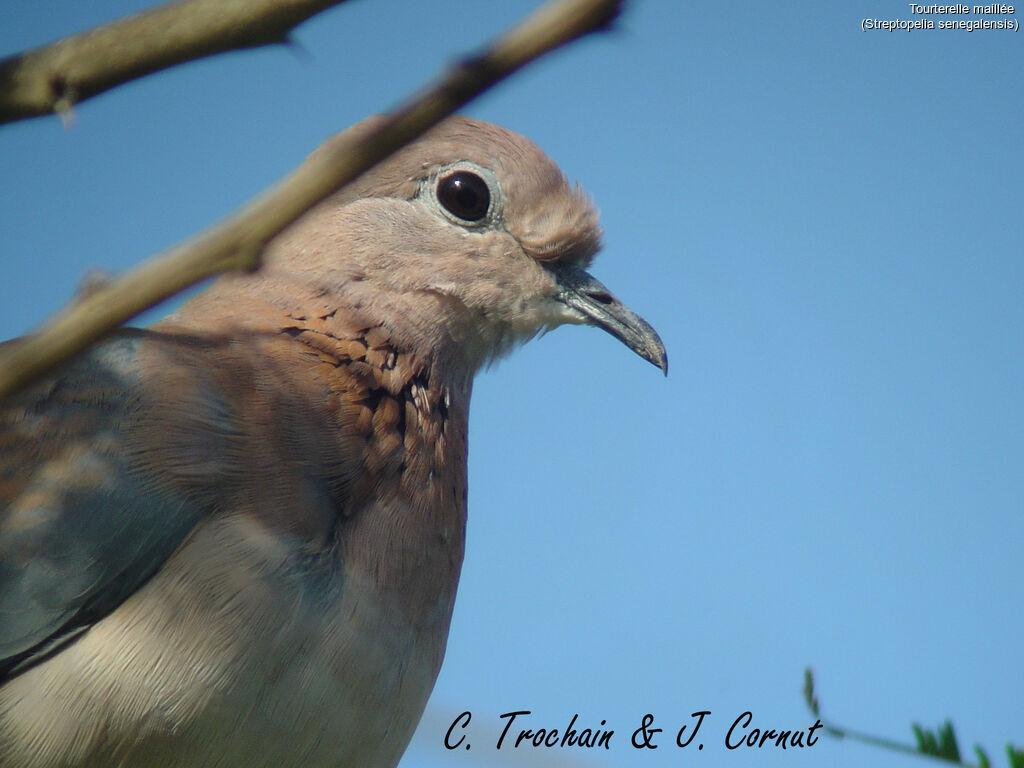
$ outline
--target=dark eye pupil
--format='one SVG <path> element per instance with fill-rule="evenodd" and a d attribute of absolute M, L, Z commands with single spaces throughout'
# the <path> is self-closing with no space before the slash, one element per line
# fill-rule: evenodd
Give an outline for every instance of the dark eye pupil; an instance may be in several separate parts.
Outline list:
<path fill-rule="evenodd" d="M 474 222 L 482 220 L 487 214 L 490 203 L 490 192 L 485 181 L 470 171 L 457 171 L 440 179 L 437 189 L 437 199 L 451 214 L 465 221 Z"/>

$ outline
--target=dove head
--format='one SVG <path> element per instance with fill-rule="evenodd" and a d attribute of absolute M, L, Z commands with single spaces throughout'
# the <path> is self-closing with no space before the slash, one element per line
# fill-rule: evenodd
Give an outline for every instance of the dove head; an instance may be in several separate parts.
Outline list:
<path fill-rule="evenodd" d="M 263 273 L 267 285 L 299 287 L 334 309 L 332 302 L 369 325 L 384 323 L 394 341 L 416 353 L 473 372 L 538 334 L 565 323 L 591 324 L 604 328 L 659 368 L 666 369 L 665 350 L 655 331 L 585 271 L 599 247 L 601 231 L 596 210 L 581 189 L 570 185 L 558 167 L 532 142 L 497 125 L 453 116 L 306 215 L 268 246 Z M 330 140 L 337 141 L 374 127 L 375 117 Z"/>

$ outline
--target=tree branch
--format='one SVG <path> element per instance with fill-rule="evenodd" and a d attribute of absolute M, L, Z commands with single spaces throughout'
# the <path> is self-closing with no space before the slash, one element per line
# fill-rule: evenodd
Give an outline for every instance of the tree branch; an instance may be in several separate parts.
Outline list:
<path fill-rule="evenodd" d="M 300 167 L 223 222 L 185 243 L 140 264 L 121 277 L 72 302 L 31 335 L 0 346 L 0 398 L 20 389 L 150 306 L 214 274 L 232 269 L 255 268 L 264 244 L 311 207 L 339 189 L 500 80 L 540 56 L 590 32 L 605 29 L 619 12 L 620 0 L 557 0 L 540 8 L 482 52 L 467 59 L 380 122 L 369 133 L 344 135 L 311 155 Z"/>
<path fill-rule="evenodd" d="M 126 82 L 177 64 L 226 51 L 286 42 L 288 33 L 302 21 L 344 0 L 178 0 L 149 9 L 0 61 L 0 124 L 56 112 L 65 113 L 75 104 Z"/>

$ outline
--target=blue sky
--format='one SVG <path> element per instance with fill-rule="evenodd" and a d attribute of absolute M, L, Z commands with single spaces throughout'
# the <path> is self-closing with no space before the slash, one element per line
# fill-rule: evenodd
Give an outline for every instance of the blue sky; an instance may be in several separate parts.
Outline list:
<path fill-rule="evenodd" d="M 478 379 L 472 412 L 468 551 L 446 660 L 425 720 L 402 766 L 584 766 L 661 765 L 913 766 L 916 760 L 826 738 L 802 751 L 726 750 L 723 735 L 736 716 L 750 709 L 756 728 L 805 728 L 812 723 L 800 696 L 803 667 L 814 666 L 826 715 L 843 724 L 893 738 L 909 738 L 909 724 L 953 718 L 964 746 L 980 741 L 1001 766 L 1005 741 L 1024 744 L 1024 555 L 1024 215 L 1022 37 L 1014 31 L 861 31 L 862 18 L 917 19 L 903 2 L 725 4 L 652 0 L 629 6 L 616 32 L 588 39 L 517 75 L 465 111 L 529 135 L 591 193 L 601 209 L 607 237 L 593 273 L 659 330 L 671 355 L 669 379 L 593 328 L 563 328 L 528 345 Z M 446 63 L 489 38 L 533 7 L 529 2 L 357 0 L 299 27 L 295 46 L 216 57 L 137 82 L 81 106 L 69 132 L 54 118 L 0 127 L 0 337 L 23 334 L 68 298 L 85 270 L 120 270 L 223 217 L 294 166 L 326 136 L 391 105 Z M 0 52 L 10 53 L 144 7 L 142 0 L 5 2 Z M 614 728 L 611 750 L 495 750 L 502 712 L 532 710 L 527 726 L 563 728 L 576 712 L 582 726 Z M 704 749 L 637 751 L 628 742 L 646 712 L 669 731 L 698 710 L 712 711 L 702 729 Z M 471 751 L 443 749 L 444 730 L 462 710 L 472 710 Z"/>

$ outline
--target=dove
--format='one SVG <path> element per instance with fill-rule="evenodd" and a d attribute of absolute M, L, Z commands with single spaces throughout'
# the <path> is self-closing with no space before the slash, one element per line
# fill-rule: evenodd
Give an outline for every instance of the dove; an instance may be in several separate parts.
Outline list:
<path fill-rule="evenodd" d="M 144 329 L 124 328 L 0 405 L 0 768 L 372 768 L 396 765 L 414 732 L 442 664 L 463 556 L 467 515 L 467 423 L 474 374 L 530 338 L 566 323 L 601 328 L 666 372 L 667 354 L 656 332 L 587 271 L 600 243 L 599 217 L 591 202 L 534 143 L 502 127 L 453 116 L 315 208 L 265 246 L 260 270 L 223 276 L 168 317 Z M 341 135 L 369 130 L 372 118 Z"/>

